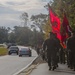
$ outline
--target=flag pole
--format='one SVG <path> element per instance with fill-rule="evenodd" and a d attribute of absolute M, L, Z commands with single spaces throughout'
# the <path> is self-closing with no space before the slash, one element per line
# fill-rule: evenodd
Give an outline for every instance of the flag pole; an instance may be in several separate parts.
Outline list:
<path fill-rule="evenodd" d="M 49 17 L 48 17 L 51 29 L 52 32 L 52 27 L 50 17 L 50 10 L 49 9 L 51 9 L 50 5 L 49 4 L 48 2 L 48 10 Z"/>
<path fill-rule="evenodd" d="M 49 3 L 48 4 L 48 11 L 50 9 L 56 16 L 58 15 L 54 12 Z"/>

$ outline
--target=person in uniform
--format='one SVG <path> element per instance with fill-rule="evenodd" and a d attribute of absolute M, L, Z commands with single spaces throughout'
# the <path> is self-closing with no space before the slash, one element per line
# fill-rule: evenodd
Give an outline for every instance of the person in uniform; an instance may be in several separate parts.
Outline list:
<path fill-rule="evenodd" d="M 50 37 L 44 41 L 43 46 L 44 53 L 46 50 L 47 52 L 47 57 L 49 69 L 49 70 L 53 69 L 52 70 L 56 69 L 57 61 L 57 50 L 58 44 L 56 40 L 55 41 L 55 36 L 53 32 L 50 32 Z"/>
<path fill-rule="evenodd" d="M 70 52 L 69 57 L 69 64 L 70 68 L 73 68 L 75 72 L 75 32 L 74 30 L 72 37 L 70 37 L 67 41 L 67 48 L 69 51 Z"/>

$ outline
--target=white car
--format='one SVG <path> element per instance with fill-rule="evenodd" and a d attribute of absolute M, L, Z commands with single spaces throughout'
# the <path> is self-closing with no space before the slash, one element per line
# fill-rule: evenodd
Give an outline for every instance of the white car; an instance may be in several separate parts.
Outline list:
<path fill-rule="evenodd" d="M 19 50 L 19 54 L 18 54 L 20 58 L 22 55 L 28 55 L 30 58 L 32 56 L 31 49 L 28 47 L 21 47 Z"/>

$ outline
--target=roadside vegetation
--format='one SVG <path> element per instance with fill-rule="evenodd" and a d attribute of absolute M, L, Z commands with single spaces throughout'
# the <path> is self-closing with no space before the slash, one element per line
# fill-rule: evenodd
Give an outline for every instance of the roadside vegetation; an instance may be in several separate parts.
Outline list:
<path fill-rule="evenodd" d="M 7 55 L 7 48 L 3 47 L 0 47 L 0 56 Z"/>

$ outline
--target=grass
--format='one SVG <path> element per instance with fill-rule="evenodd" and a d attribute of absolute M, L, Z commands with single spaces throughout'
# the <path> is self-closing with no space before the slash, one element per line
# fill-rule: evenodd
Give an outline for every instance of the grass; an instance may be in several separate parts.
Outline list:
<path fill-rule="evenodd" d="M 1 47 L 0 47 L 0 56 L 5 55 L 7 55 L 7 51 L 8 53 L 7 48 Z"/>

